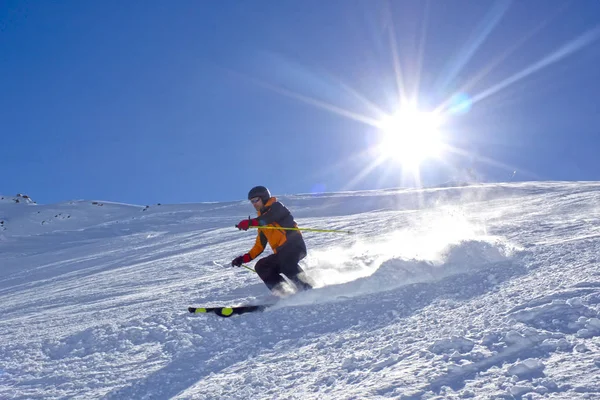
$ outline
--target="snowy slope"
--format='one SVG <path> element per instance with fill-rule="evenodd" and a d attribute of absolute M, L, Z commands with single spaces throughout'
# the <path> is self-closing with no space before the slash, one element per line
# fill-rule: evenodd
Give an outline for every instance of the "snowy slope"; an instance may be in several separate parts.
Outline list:
<path fill-rule="evenodd" d="M 232 305 L 263 298 L 269 295 L 257 276 L 247 270 L 221 266 L 251 247 L 255 233 L 237 231 L 233 225 L 253 211 L 247 202 L 138 206 L 105 202 L 79 201 L 50 205 L 16 203 L 8 198 L 0 203 L 0 315 L 0 399 L 62 398 L 153 399 L 305 399 L 600 398 L 600 183 L 557 183 L 546 182 L 416 190 L 398 190 L 282 196 L 281 200 L 291 208 L 301 226 L 353 230 L 356 235 L 306 233 L 310 254 L 303 263 L 320 288 L 288 298 L 266 312 L 223 319 L 210 315 L 188 315 L 188 305 Z"/>

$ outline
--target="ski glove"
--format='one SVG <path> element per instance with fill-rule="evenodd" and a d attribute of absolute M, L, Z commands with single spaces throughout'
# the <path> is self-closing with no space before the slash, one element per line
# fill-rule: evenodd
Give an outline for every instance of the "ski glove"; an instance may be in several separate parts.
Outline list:
<path fill-rule="evenodd" d="M 249 263 L 251 260 L 251 258 L 249 254 L 244 254 L 243 256 L 239 256 L 232 260 L 231 265 L 236 267 L 240 267 L 243 263 Z"/>
<path fill-rule="evenodd" d="M 258 219 L 254 218 L 255 219 L 248 218 L 247 220 L 243 220 L 239 222 L 236 226 L 239 230 L 244 230 L 244 231 L 248 230 L 250 226 L 259 226 L 259 222 Z"/>

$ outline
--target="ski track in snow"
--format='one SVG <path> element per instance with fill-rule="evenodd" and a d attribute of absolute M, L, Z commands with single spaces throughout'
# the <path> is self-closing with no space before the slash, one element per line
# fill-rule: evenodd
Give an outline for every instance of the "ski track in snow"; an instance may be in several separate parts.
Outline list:
<path fill-rule="evenodd" d="M 355 235 L 306 233 L 309 255 L 302 263 L 321 287 L 280 301 L 264 312 L 223 319 L 210 315 L 189 315 L 188 305 L 240 304 L 269 297 L 265 287 L 251 271 L 225 267 L 233 257 L 250 249 L 255 233 L 239 232 L 232 226 L 250 212 L 247 202 L 149 206 L 145 207 L 105 202 L 77 201 L 54 205 L 36 205 L 17 197 L 0 197 L 0 276 L 0 399 L 56 398 L 157 399 L 447 399 L 474 398 L 507 399 L 600 399 L 600 183 L 535 183 L 480 185 L 471 187 L 284 196 L 280 199 L 291 208 L 301 226 L 356 231 Z"/>

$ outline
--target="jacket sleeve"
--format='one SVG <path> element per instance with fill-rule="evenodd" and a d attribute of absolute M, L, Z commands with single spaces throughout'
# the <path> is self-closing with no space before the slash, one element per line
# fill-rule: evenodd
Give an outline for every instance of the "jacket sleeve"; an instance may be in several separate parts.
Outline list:
<path fill-rule="evenodd" d="M 270 206 L 269 210 L 262 214 L 258 217 L 259 225 L 263 226 L 268 225 L 272 223 L 278 222 L 290 215 L 290 211 L 280 202 L 276 201 Z"/>
<path fill-rule="evenodd" d="M 252 258 L 250 259 L 255 259 L 257 257 L 263 252 L 265 248 L 267 243 L 267 239 L 263 232 L 259 232 L 257 236 L 255 244 L 252 248 L 248 253 L 248 255 Z"/>

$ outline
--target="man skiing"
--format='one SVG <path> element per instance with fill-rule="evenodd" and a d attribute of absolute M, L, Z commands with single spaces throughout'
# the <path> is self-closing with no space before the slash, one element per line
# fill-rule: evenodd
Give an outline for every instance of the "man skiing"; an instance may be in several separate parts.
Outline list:
<path fill-rule="evenodd" d="M 246 231 L 250 226 L 257 227 L 257 236 L 255 244 L 249 252 L 232 260 L 231 265 L 238 267 L 253 260 L 261 254 L 268 243 L 273 250 L 273 254 L 259 260 L 254 269 L 270 290 L 277 295 L 284 295 L 288 292 L 285 287 L 285 280 L 281 274 L 285 275 L 300 290 L 312 289 L 313 285 L 298 263 L 306 256 L 307 250 L 301 232 L 297 230 L 271 229 L 260 229 L 261 226 L 289 228 L 298 228 L 289 210 L 273 196 L 265 186 L 256 186 L 249 191 L 248 198 L 257 212 L 257 218 L 243 220 L 235 226 L 239 229 Z"/>

